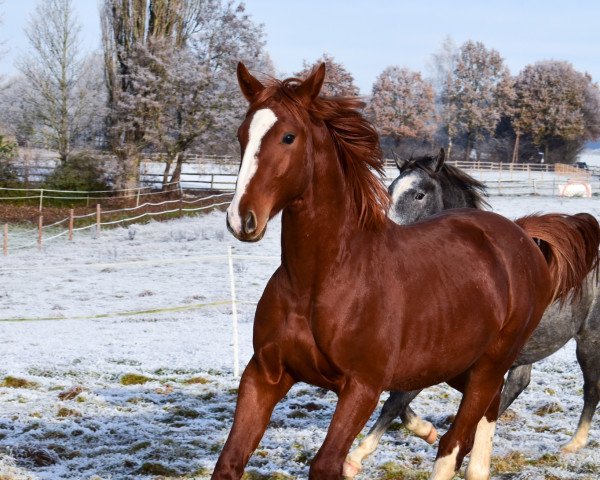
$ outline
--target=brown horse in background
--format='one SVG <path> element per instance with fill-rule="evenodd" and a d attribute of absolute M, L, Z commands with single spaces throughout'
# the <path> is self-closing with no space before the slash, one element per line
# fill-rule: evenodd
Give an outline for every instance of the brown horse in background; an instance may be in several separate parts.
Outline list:
<path fill-rule="evenodd" d="M 305 382 L 335 391 L 339 400 L 324 442 L 312 463 L 309 478 L 321 480 L 340 479 L 346 453 L 378 403 L 382 390 L 415 390 L 446 381 L 464 394 L 454 423 L 441 440 L 431 479 L 450 479 L 472 449 L 467 478 L 488 479 L 491 447 L 503 377 L 551 301 L 578 291 L 587 272 L 597 263 L 600 232 L 597 221 L 591 216 L 548 215 L 529 217 L 518 225 L 494 213 L 459 209 L 413 226 L 399 226 L 388 220 L 385 214 L 389 199 L 381 181 L 370 171 L 382 169 L 378 135 L 359 112 L 360 100 L 318 97 L 326 72 L 323 64 L 305 80 L 290 79 L 262 84 L 240 63 L 237 80 L 251 106 L 238 132 L 243 156 L 234 198 L 227 212 L 227 227 L 242 241 L 260 241 L 270 218 L 282 210 L 282 262 L 268 283 L 256 311 L 253 336 L 254 354 L 242 375 L 233 426 L 213 473 L 212 479 L 239 479 L 249 458 L 262 437 L 274 407 L 295 382 Z M 530 232 L 542 241 L 540 250 Z"/>

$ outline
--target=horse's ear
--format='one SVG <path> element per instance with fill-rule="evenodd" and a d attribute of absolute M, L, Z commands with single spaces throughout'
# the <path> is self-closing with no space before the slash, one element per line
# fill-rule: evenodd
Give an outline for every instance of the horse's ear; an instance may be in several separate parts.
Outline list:
<path fill-rule="evenodd" d="M 392 155 L 394 159 L 396 165 L 401 172 L 403 168 L 408 162 L 407 160 L 403 160 L 396 152 L 392 151 Z"/>
<path fill-rule="evenodd" d="M 439 172 L 442 168 L 444 166 L 445 160 L 445 149 L 441 148 L 435 162 L 435 166 L 434 170 L 435 172 Z"/>
<path fill-rule="evenodd" d="M 247 100 L 251 102 L 255 97 L 259 93 L 265 88 L 259 80 L 252 76 L 246 67 L 242 62 L 239 62 L 237 68 L 237 76 L 239 85 L 242 92 Z"/>
<path fill-rule="evenodd" d="M 310 74 L 297 88 L 297 92 L 299 96 L 305 103 L 309 104 L 319 95 L 324 81 L 326 70 L 325 63 L 321 63 L 318 67 L 314 69 Z"/>

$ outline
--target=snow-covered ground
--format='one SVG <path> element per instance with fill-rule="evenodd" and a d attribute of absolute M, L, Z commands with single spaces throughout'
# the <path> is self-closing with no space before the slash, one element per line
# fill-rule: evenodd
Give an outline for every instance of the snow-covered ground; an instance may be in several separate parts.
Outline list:
<path fill-rule="evenodd" d="M 240 360 L 243 367 L 250 357 L 253 308 L 278 261 L 280 221 L 274 218 L 264 239 L 256 244 L 240 244 L 226 231 L 223 212 L 203 216 L 107 230 L 97 237 L 88 232 L 77 235 L 71 244 L 62 237 L 47 244 L 43 253 L 33 249 L 16 250 L 0 260 L 0 439 L 0 478 L 79 479 L 130 479 L 154 475 L 179 478 L 208 478 L 230 427 L 238 382 L 232 376 L 233 354 L 227 247 L 232 244 L 239 313 Z M 582 381 L 572 343 L 534 367 L 533 382 L 498 425 L 494 452 L 495 478 L 528 479 L 600 479 L 600 415 L 595 418 L 588 447 L 567 457 L 558 453 L 576 426 L 582 403 Z M 323 439 L 335 405 L 335 395 L 307 385 L 297 385 L 275 410 L 269 429 L 249 465 L 250 478 L 306 478 L 310 461 Z M 362 478 L 426 478 L 435 456 L 436 449 L 398 429 L 385 435 L 380 450 L 366 462 Z M 600 218 L 600 199 L 528 197 L 491 197 L 493 209 L 511 218 L 537 211 L 590 212 Z M 425 390 L 412 405 L 443 432 L 449 415 L 455 413 L 460 396 L 443 385 Z"/>

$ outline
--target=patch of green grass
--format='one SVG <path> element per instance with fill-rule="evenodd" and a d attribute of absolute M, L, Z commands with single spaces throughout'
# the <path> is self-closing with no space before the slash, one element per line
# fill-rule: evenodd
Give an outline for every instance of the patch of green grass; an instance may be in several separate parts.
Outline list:
<path fill-rule="evenodd" d="M 57 439 L 63 439 L 68 438 L 67 434 L 61 431 L 55 430 L 51 430 L 45 432 L 41 434 L 39 438 L 44 440 Z"/>
<path fill-rule="evenodd" d="M 491 462 L 491 469 L 494 473 L 501 474 L 505 474 L 516 473 L 522 470 L 526 464 L 525 456 L 520 452 L 515 451 L 503 456 L 493 456 Z"/>
<path fill-rule="evenodd" d="M 262 474 L 257 471 L 252 470 L 245 472 L 243 476 L 242 475 L 242 480 L 290 480 L 294 478 L 279 472 L 268 474 Z"/>
<path fill-rule="evenodd" d="M 288 415 L 289 418 L 304 418 L 308 417 L 308 414 L 305 412 L 301 410 L 295 410 Z"/>
<path fill-rule="evenodd" d="M 179 472 L 171 468 L 167 467 L 160 463 L 156 462 L 144 462 L 136 472 L 137 474 L 142 475 L 158 475 L 170 477 L 179 475 Z"/>
<path fill-rule="evenodd" d="M 38 387 L 38 383 L 24 379 L 12 376 L 6 376 L 0 383 L 0 387 L 16 388 L 20 388 L 33 389 Z"/>
<path fill-rule="evenodd" d="M 378 467 L 379 472 L 380 472 L 377 478 L 383 480 L 425 480 L 429 478 L 429 472 L 422 470 L 415 470 L 395 462 L 389 461 Z"/>
<path fill-rule="evenodd" d="M 533 460 L 528 460 L 527 463 L 533 466 L 537 466 L 556 467 L 561 465 L 562 463 L 559 456 L 556 454 L 550 454 L 548 453 L 543 455 L 537 459 Z"/>
<path fill-rule="evenodd" d="M 403 431 L 404 429 L 403 423 L 394 421 L 388 428 L 387 430 L 390 431 Z"/>
<path fill-rule="evenodd" d="M 200 414 L 199 412 L 193 409 L 180 406 L 177 406 L 170 410 L 170 411 L 174 416 L 193 419 L 197 418 L 201 415 Z"/>
<path fill-rule="evenodd" d="M 560 404 L 553 402 L 550 403 L 546 404 L 536 410 L 535 411 L 534 413 L 539 416 L 544 416 L 550 414 L 563 412 L 564 410 Z"/>
<path fill-rule="evenodd" d="M 119 381 L 121 384 L 126 386 L 131 385 L 141 385 L 153 380 L 151 378 L 144 375 L 138 374 L 125 374 L 121 376 Z"/>
<path fill-rule="evenodd" d="M 74 387 L 69 389 L 61 392 L 58 396 L 59 399 L 65 401 L 74 399 L 84 391 L 84 388 L 80 386 L 76 386 Z"/>
<path fill-rule="evenodd" d="M 145 449 L 151 446 L 151 442 L 147 441 L 143 441 L 135 444 L 130 447 L 129 452 L 133 454 Z"/>
<path fill-rule="evenodd" d="M 209 380 L 204 377 L 200 376 L 196 376 L 190 378 L 183 381 L 184 384 L 205 384 L 209 383 Z"/>
<path fill-rule="evenodd" d="M 60 407 L 57 413 L 57 417 L 61 418 L 74 417 L 81 417 L 81 413 L 75 410 L 65 407 Z"/>

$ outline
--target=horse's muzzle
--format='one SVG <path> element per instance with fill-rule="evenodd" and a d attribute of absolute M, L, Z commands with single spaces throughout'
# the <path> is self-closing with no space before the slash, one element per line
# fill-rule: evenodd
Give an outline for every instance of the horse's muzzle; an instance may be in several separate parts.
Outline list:
<path fill-rule="evenodd" d="M 226 220 L 227 228 L 238 240 L 246 242 L 256 242 L 262 239 L 266 231 L 266 225 L 262 230 L 258 231 L 258 223 L 256 215 L 251 209 L 246 214 L 241 222 L 239 232 L 237 229 L 233 228 L 230 222 L 230 211 L 227 212 Z"/>

